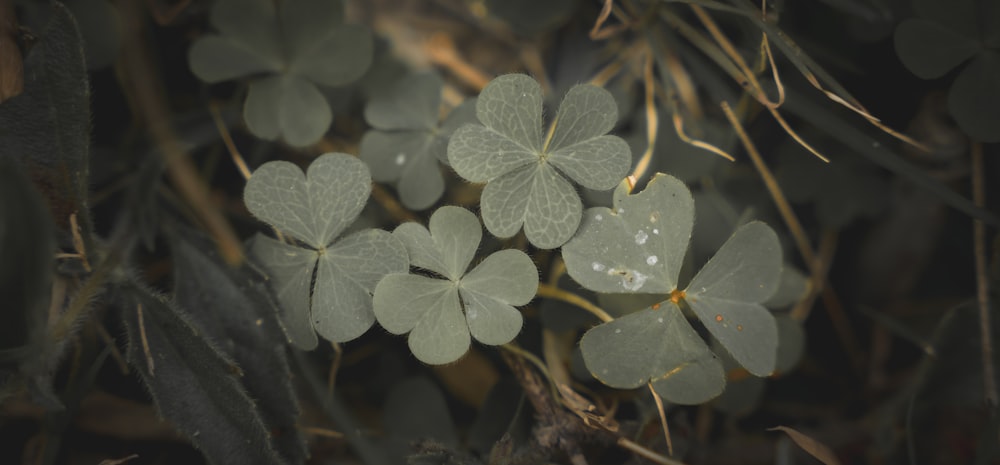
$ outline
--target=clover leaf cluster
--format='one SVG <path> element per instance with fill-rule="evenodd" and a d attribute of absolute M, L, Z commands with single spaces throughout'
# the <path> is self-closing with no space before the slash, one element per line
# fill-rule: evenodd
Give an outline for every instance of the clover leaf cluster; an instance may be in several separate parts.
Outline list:
<path fill-rule="evenodd" d="M 596 378 L 615 388 L 633 388 L 649 383 L 661 397 L 677 404 L 699 404 L 719 395 L 726 385 L 722 363 L 687 321 L 681 308 L 692 311 L 734 360 L 756 376 L 767 376 L 776 368 L 777 329 L 774 317 L 761 305 L 777 290 L 782 268 L 780 244 L 774 231 L 761 221 L 742 225 L 682 290 L 678 282 L 694 223 L 694 201 L 686 185 L 672 176 L 657 173 L 642 192 L 631 196 L 624 182 L 614 193 L 614 208 L 598 207 L 587 209 L 578 234 L 563 247 L 563 256 L 570 276 L 586 288 L 602 293 L 665 294 L 665 300 L 588 330 L 580 342 L 585 365 Z"/>
<path fill-rule="evenodd" d="M 245 188 L 244 199 L 247 208 L 254 216 L 294 239 L 296 243 L 287 243 L 258 234 L 252 241 L 251 252 L 269 274 L 273 289 L 283 309 L 282 322 L 291 341 L 302 348 L 311 349 L 317 345 L 316 332 L 332 342 L 343 342 L 357 338 L 374 324 L 371 295 L 378 281 L 387 274 L 407 271 L 409 263 L 405 247 L 388 232 L 374 229 L 366 229 L 341 237 L 346 228 L 358 217 L 370 194 L 371 179 L 365 164 L 353 156 L 341 153 L 327 153 L 314 160 L 305 175 L 295 164 L 283 161 L 269 161 L 254 171 Z"/>
<path fill-rule="evenodd" d="M 336 86 L 350 83 L 364 74 L 372 60 L 373 42 L 370 32 L 362 26 L 343 23 L 343 6 L 340 0 L 219 0 L 212 7 L 210 21 L 219 33 L 206 35 L 195 42 L 189 52 L 189 61 L 193 73 L 204 82 L 214 83 L 240 78 L 251 78 L 243 113 L 245 122 L 252 133 L 261 138 L 272 140 L 280 137 L 293 146 L 305 146 L 316 142 L 330 126 L 333 116 L 330 106 L 317 86 Z"/>
<path fill-rule="evenodd" d="M 617 121 L 617 105 L 609 92 L 593 85 L 576 85 L 568 91 L 547 134 L 543 133 L 542 120 L 543 97 L 539 84 L 528 76 L 517 74 L 498 76 L 483 89 L 476 104 L 476 115 L 481 124 L 466 124 L 453 134 L 447 148 L 448 159 L 455 172 L 468 181 L 486 184 L 481 196 L 480 206 L 484 224 L 493 235 L 502 238 L 511 237 L 523 228 L 527 238 L 536 248 L 551 249 L 563 245 L 577 232 L 583 209 L 581 200 L 571 181 L 593 190 L 610 190 L 626 175 L 631 163 L 631 153 L 627 143 L 617 136 L 607 135 Z"/>

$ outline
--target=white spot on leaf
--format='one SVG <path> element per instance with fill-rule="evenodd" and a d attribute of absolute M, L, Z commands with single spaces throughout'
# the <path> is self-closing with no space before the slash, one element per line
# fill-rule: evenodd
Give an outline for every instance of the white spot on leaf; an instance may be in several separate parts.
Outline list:
<path fill-rule="evenodd" d="M 601 214 L 598 214 L 594 216 L 596 221 L 601 221 L 603 220 L 603 216 Z"/>
<path fill-rule="evenodd" d="M 648 238 L 648 234 L 644 231 L 640 230 L 636 233 L 635 237 L 635 241 L 637 245 L 642 245 L 646 242 Z"/>
<path fill-rule="evenodd" d="M 613 268 L 607 271 L 609 275 L 617 275 L 620 277 L 623 288 L 630 291 L 635 291 L 640 289 L 644 284 L 649 276 L 635 270 L 625 270 Z"/>
<path fill-rule="evenodd" d="M 615 329 L 615 333 L 618 334 L 622 333 L 621 332 L 621 329 Z"/>
<path fill-rule="evenodd" d="M 597 272 L 603 271 L 607 268 L 602 264 L 597 262 L 593 262 L 592 265 L 592 269 L 595 271 L 599 271 Z"/>
<path fill-rule="evenodd" d="M 398 153 L 395 159 L 395 164 L 400 166 L 404 164 L 406 160 L 406 154 L 404 153 Z"/>
<path fill-rule="evenodd" d="M 652 255 L 648 257 L 647 256 L 646 263 L 651 266 L 654 265 L 658 262 L 658 258 L 656 255 Z"/>
<path fill-rule="evenodd" d="M 659 234 L 659 230 L 655 228 L 652 231 L 654 235 L 658 235 Z"/>

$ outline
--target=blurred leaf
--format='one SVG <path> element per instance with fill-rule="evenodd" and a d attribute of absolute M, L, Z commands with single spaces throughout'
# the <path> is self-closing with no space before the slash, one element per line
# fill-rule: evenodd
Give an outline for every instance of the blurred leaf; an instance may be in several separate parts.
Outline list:
<path fill-rule="evenodd" d="M 218 347 L 242 369 L 240 381 L 259 409 L 266 428 L 271 432 L 273 445 L 281 456 L 290 464 L 303 464 L 306 459 L 305 443 L 297 427 L 299 410 L 291 380 L 290 368 L 285 353 L 284 336 L 276 318 L 276 311 L 258 277 L 245 268 L 235 269 L 229 267 L 221 259 L 210 241 L 191 232 L 181 232 L 175 236 L 173 242 L 175 301 L 183 308 L 191 309 L 190 317 Z"/>
<path fill-rule="evenodd" d="M 961 128 L 976 140 L 992 143 L 1000 142 L 1000 54 L 996 51 L 986 51 L 973 59 L 954 81 L 948 95 L 948 107 L 952 115 Z"/>
<path fill-rule="evenodd" d="M 787 315 L 779 315 L 775 315 L 775 320 L 778 330 L 778 340 L 777 357 L 775 373 L 780 374 L 790 373 L 801 360 L 804 355 L 806 346 L 806 335 L 802 324 Z"/>
<path fill-rule="evenodd" d="M 56 225 L 65 232 L 70 232 L 69 217 L 75 213 L 86 245 L 89 246 L 93 229 L 87 204 L 88 192 L 88 158 L 90 143 L 90 92 L 82 46 L 75 21 L 67 8 L 60 3 L 54 2 L 50 21 L 25 59 L 24 92 L 0 104 L 0 157 L 16 158 L 24 167 L 26 172 L 42 190 Z M 63 241 L 68 244 L 68 233 Z"/>
<path fill-rule="evenodd" d="M 443 392 L 431 381 L 424 377 L 412 377 L 396 383 L 386 398 L 382 411 L 382 423 L 385 427 L 387 447 L 390 451 L 389 455 L 396 458 L 395 463 L 407 463 L 405 457 L 414 452 L 412 444 L 419 440 L 433 440 L 447 447 L 457 447 L 459 440 Z"/>
<path fill-rule="evenodd" d="M 807 276 L 792 266 L 785 264 L 782 270 L 778 286 L 774 293 L 763 305 L 769 308 L 776 309 L 786 308 L 792 306 L 805 296 L 810 287 Z"/>
<path fill-rule="evenodd" d="M 533 79 L 525 75 L 511 74 L 495 78 L 481 93 L 476 104 L 477 116 L 482 125 L 469 124 L 457 129 L 448 146 L 448 159 L 457 173 L 471 182 L 487 182 L 481 200 L 483 220 L 490 233 L 502 238 L 510 237 L 523 227 L 528 240 L 536 247 L 550 249 L 562 245 L 573 235 L 579 224 L 582 207 L 580 198 L 567 177 L 584 187 L 600 190 L 610 190 L 624 177 L 632 160 L 628 144 L 618 137 L 605 135 L 617 122 L 617 105 L 608 91 L 589 85 L 577 85 L 567 92 L 554 121 L 550 140 L 543 140 L 541 87 Z"/>
<path fill-rule="evenodd" d="M 900 23 L 896 28 L 895 37 L 896 51 L 905 66 L 913 73 L 922 79 L 931 79 L 941 77 L 958 65 L 980 52 L 982 45 L 974 39 L 928 20 L 911 18 Z"/>
<path fill-rule="evenodd" d="M 418 74 L 401 80 L 386 92 L 378 94 L 370 100 L 365 110 L 365 117 L 374 128 L 366 133 L 360 144 L 360 156 L 368 165 L 372 172 L 373 179 L 378 182 L 395 182 L 401 202 L 408 208 L 418 210 L 429 208 L 443 196 L 445 188 L 438 161 L 447 158 L 447 143 L 452 133 L 461 125 L 475 121 L 473 99 L 468 100 L 452 111 L 448 118 L 439 125 L 438 118 L 443 82 L 436 74 Z"/>
<path fill-rule="evenodd" d="M 1000 42 L 1000 8 L 993 2 L 977 2 L 970 0 L 958 0 L 948 3 L 920 0 L 915 3 L 915 9 L 922 18 L 905 20 L 896 27 L 895 40 L 897 53 L 908 69 L 919 77 L 929 79 L 940 77 L 971 58 L 971 62 L 958 74 L 949 91 L 948 107 L 959 126 L 974 139 L 984 142 L 1000 142 L 1000 119 L 997 109 L 1000 104 L 1000 55 L 995 48 Z"/>
<path fill-rule="evenodd" d="M 270 0 L 218 0 L 212 7 L 211 21 L 220 34 L 203 36 L 194 43 L 189 52 L 189 61 L 193 73 L 205 82 L 212 83 L 264 74 L 268 76 L 252 81 L 244 112 L 248 127 L 256 135 L 265 139 L 282 138 L 291 145 L 304 146 L 314 143 L 326 132 L 332 120 L 332 111 L 316 85 L 334 86 L 350 83 L 364 74 L 372 60 L 373 44 L 370 32 L 361 26 L 343 24 L 343 6 L 341 1 L 309 0 L 285 0 L 277 7 Z"/>
<path fill-rule="evenodd" d="M 118 291 L 117 301 L 128 335 L 128 359 L 138 372 L 154 401 L 160 414 L 189 439 L 205 456 L 210 463 L 221 465 L 232 463 L 269 465 L 286 463 L 272 447 L 269 434 L 254 402 L 245 391 L 238 378 L 241 369 L 205 337 L 185 312 L 149 290 L 132 283 L 125 283 Z"/>
<path fill-rule="evenodd" d="M 267 162 L 253 173 L 243 194 L 247 208 L 258 218 L 304 242 L 308 249 L 259 236 L 253 242 L 252 253 L 268 272 L 272 287 L 283 309 L 283 320 L 292 342 L 304 349 L 315 348 L 315 339 L 306 325 L 307 321 L 323 337 L 334 342 L 344 342 L 362 335 L 373 323 L 371 295 L 377 282 L 386 274 L 405 272 L 409 266 L 404 246 L 385 231 L 371 229 L 359 231 L 337 240 L 339 235 L 357 218 L 370 192 L 370 178 L 365 163 L 347 154 L 327 153 L 314 160 L 305 176 L 297 166 L 285 161 Z"/>
<path fill-rule="evenodd" d="M 587 367 L 595 377 L 614 387 L 632 388 L 652 380 L 655 389 L 666 399 L 679 403 L 701 403 L 719 394 L 725 383 L 721 365 L 683 316 L 677 303 L 685 302 L 742 366 L 758 376 L 766 376 L 775 369 L 777 331 L 773 317 L 760 303 L 771 297 L 778 285 L 782 266 L 780 245 L 775 233 L 764 223 L 752 222 L 739 228 L 699 272 L 684 291 L 678 292 L 678 278 L 693 226 L 694 202 L 686 186 L 675 178 L 658 172 L 641 193 L 630 195 L 625 185 L 615 191 L 615 210 L 597 206 L 588 210 L 580 231 L 562 250 L 568 273 L 585 287 L 599 292 L 622 293 L 669 294 L 667 299 L 646 309 L 595 327 L 584 335 L 581 346 Z M 636 364 L 637 358 L 648 362 Z"/>
<path fill-rule="evenodd" d="M 542 2 L 527 0 L 486 0 L 486 7 L 489 12 L 507 22 L 513 30 L 521 34 L 528 35 L 538 34 L 556 26 L 560 23 L 564 22 L 571 17 L 577 5 L 577 0 L 549 0 Z"/>
<path fill-rule="evenodd" d="M 418 359 L 429 364 L 443 364 L 455 361 L 467 351 L 472 337 L 484 344 L 498 345 L 510 342 L 521 330 L 522 316 L 514 306 L 526 305 L 534 296 L 538 285 L 537 271 L 529 256 L 518 250 L 503 250 L 490 255 L 470 271 L 465 273 L 481 240 L 481 228 L 474 214 L 462 208 L 447 206 L 438 209 L 431 217 L 429 230 L 413 223 L 401 224 L 393 234 L 405 245 L 414 266 L 436 273 L 445 279 L 402 273 L 389 274 L 376 286 L 374 296 L 374 312 L 380 324 L 394 334 L 410 333 L 408 339 L 411 350 Z"/>
<path fill-rule="evenodd" d="M 16 370 L 16 366 L 44 350 L 39 346 L 45 342 L 45 331 L 52 289 L 55 247 L 52 221 L 43 199 L 14 160 L 0 156 L 0 295 L 4 296 L 0 318 L 4 322 L 0 331 L 0 370 Z"/>

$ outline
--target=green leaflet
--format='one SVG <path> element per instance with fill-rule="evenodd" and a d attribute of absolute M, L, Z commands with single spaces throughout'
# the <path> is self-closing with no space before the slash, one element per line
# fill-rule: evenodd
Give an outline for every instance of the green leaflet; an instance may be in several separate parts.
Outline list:
<path fill-rule="evenodd" d="M 447 150 L 450 163 L 458 174 L 469 181 L 487 183 L 481 200 L 484 223 L 490 232 L 501 238 L 511 237 L 523 228 L 528 239 L 535 247 L 550 249 L 564 244 L 576 231 L 581 217 L 582 203 L 570 180 L 589 189 L 606 190 L 613 188 L 626 174 L 631 162 L 631 153 L 626 143 L 618 137 L 605 135 L 617 121 L 617 105 L 609 92 L 595 86 L 579 85 L 570 89 L 561 103 L 551 130 L 551 138 L 546 141 L 542 127 L 542 94 L 539 85 L 529 76 L 513 74 L 497 77 L 482 91 L 476 104 L 476 116 L 482 124 L 466 124 L 453 134 Z"/>
<path fill-rule="evenodd" d="M 374 323 L 371 296 L 377 282 L 386 274 L 405 272 L 409 266 L 406 250 L 389 232 L 367 229 L 338 239 L 339 235 L 357 218 L 370 193 L 370 177 L 364 163 L 347 154 L 329 153 L 316 158 L 305 175 L 296 165 L 282 161 L 266 163 L 255 171 L 248 182 L 244 194 L 246 206 L 255 216 L 303 242 L 308 248 L 287 244 L 261 236 L 254 238 L 251 247 L 252 254 L 267 271 L 275 294 L 283 309 L 282 320 L 290 339 L 301 348 L 310 349 L 317 345 L 313 329 L 329 341 L 342 342 L 357 338 Z M 315 271 L 315 282 L 311 284 Z"/>
<path fill-rule="evenodd" d="M 661 396 L 676 403 L 700 403 L 718 395 L 724 385 L 721 367 L 715 357 L 686 321 L 678 306 L 680 301 L 698 316 L 713 335 L 739 363 L 755 375 L 765 376 L 775 370 L 777 331 L 773 316 L 761 304 L 774 293 L 779 283 L 782 267 L 780 245 L 774 232 L 765 223 L 753 222 L 741 226 L 695 276 L 685 290 L 679 290 L 678 278 L 693 226 L 694 202 L 686 186 L 675 178 L 658 172 L 641 193 L 629 195 L 624 185 L 615 191 L 614 209 L 599 207 L 589 209 L 580 231 L 562 250 L 569 275 L 587 288 L 598 292 L 644 294 L 670 294 L 670 298 L 643 310 L 595 327 L 585 334 L 581 345 L 588 368 L 594 376 L 612 386 L 630 388 L 650 381 Z"/>
<path fill-rule="evenodd" d="M 470 271 L 466 272 L 480 243 L 482 232 L 476 216 L 463 208 L 447 206 L 439 209 L 431 216 L 429 229 L 412 223 L 400 225 L 393 233 L 405 245 L 414 266 L 440 275 L 443 279 L 421 275 L 401 273 L 389 274 L 377 284 L 374 294 L 374 313 L 380 324 L 388 331 L 397 334 L 409 333 L 408 342 L 411 350 L 418 359 L 429 364 L 443 364 L 455 361 L 467 351 L 472 338 L 487 345 L 500 345 L 511 341 L 522 328 L 522 315 L 513 307 L 527 304 L 534 297 L 538 284 L 537 270 L 529 257 L 519 250 L 504 250 L 491 254 Z"/>
<path fill-rule="evenodd" d="M 332 110 L 316 85 L 333 86 L 350 83 L 364 74 L 372 60 L 373 44 L 370 32 L 361 26 L 343 24 L 343 4 L 339 1 L 311 0 L 287 0 L 278 4 L 265 0 L 218 0 L 212 8 L 211 21 L 220 34 L 203 36 L 194 43 L 189 52 L 189 61 L 193 73 L 205 82 L 215 83 L 238 78 L 253 77 L 244 109 L 244 117 L 250 130 L 259 137 L 266 139 L 282 138 L 291 145 L 304 146 L 314 143 L 325 133 L 332 121 Z"/>

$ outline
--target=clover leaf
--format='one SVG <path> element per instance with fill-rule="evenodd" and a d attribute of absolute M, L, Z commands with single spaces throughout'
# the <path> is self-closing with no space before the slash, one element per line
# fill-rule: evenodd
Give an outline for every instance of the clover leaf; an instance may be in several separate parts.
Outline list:
<path fill-rule="evenodd" d="M 676 178 L 658 172 L 641 193 L 630 196 L 624 182 L 614 193 L 614 209 L 596 207 L 587 210 L 578 234 L 562 248 L 569 275 L 586 288 L 605 293 L 669 294 L 669 299 L 589 330 L 581 340 L 581 349 L 586 366 L 596 378 L 613 387 L 632 389 L 650 381 L 658 394 L 675 403 L 694 404 L 709 400 L 722 392 L 725 382 L 724 372 L 718 359 L 685 319 L 681 307 L 691 310 L 739 364 L 757 376 L 766 376 L 775 369 L 777 330 L 773 316 L 761 304 L 773 294 L 779 282 L 782 266 L 780 245 L 774 231 L 762 222 L 751 222 L 740 227 L 696 275 L 684 290 L 679 289 L 678 279 L 693 227 L 694 201 L 688 188 Z"/>
<path fill-rule="evenodd" d="M 896 51 L 904 65 L 917 76 L 924 79 L 938 78 L 965 63 L 969 62 L 954 80 L 948 94 L 948 107 L 959 126 L 973 138 L 985 142 L 1000 142 L 1000 113 L 996 112 L 1000 104 L 1000 21 L 1000 5 L 996 2 L 978 2 L 974 0 L 958 0 L 947 2 L 935 0 L 916 0 L 914 6 L 919 17 L 906 19 L 899 24 L 894 35 Z"/>
<path fill-rule="evenodd" d="M 314 160 L 305 175 L 296 165 L 283 161 L 268 162 L 257 169 L 247 183 L 244 194 L 245 205 L 254 216 L 298 240 L 301 244 L 288 244 L 258 234 L 253 240 L 250 251 L 267 272 L 279 302 L 283 309 L 282 319 L 291 342 L 305 349 L 312 349 L 317 344 L 316 333 L 333 342 L 343 342 L 359 337 L 374 323 L 371 296 L 377 282 L 386 274 L 406 272 L 409 264 L 404 246 L 388 232 L 374 229 L 362 230 L 338 239 L 341 234 L 358 216 L 369 196 L 371 180 L 367 167 L 357 158 L 341 153 L 327 153 Z"/>
<path fill-rule="evenodd" d="M 343 24 L 343 6 L 341 1 L 315 0 L 286 0 L 280 3 L 269 0 L 217 0 L 211 11 L 210 21 L 220 33 L 207 35 L 197 40 L 189 50 L 189 60 L 192 71 L 201 80 L 211 83 L 252 76 L 244 109 L 244 118 L 249 130 L 259 137 L 271 140 L 281 137 L 292 146 L 304 146 L 316 142 L 330 126 L 333 116 L 330 107 L 316 85 L 333 86 L 347 84 L 362 76 L 371 62 L 373 44 L 370 31 L 358 25 Z"/>
<path fill-rule="evenodd" d="M 446 161 L 447 142 L 452 133 L 461 125 L 474 121 L 474 100 L 467 101 L 452 111 L 447 118 L 439 124 L 439 111 L 443 82 L 436 74 L 419 74 L 400 80 L 391 89 L 372 98 L 365 108 L 365 118 L 375 129 L 367 132 L 360 143 L 360 156 L 368 165 L 376 182 L 395 182 L 401 202 L 409 209 L 422 210 L 430 207 L 441 198 L 445 189 L 444 180 L 437 161 Z"/>
<path fill-rule="evenodd" d="M 511 341 L 519 332 L 524 321 L 515 306 L 525 305 L 535 296 L 538 284 L 537 270 L 529 257 L 519 250 L 501 250 L 490 255 L 470 271 L 466 272 L 481 241 L 482 227 L 474 214 L 460 207 L 447 206 L 437 209 L 430 219 L 429 228 L 413 223 L 403 223 L 392 232 L 406 247 L 412 265 L 437 276 L 396 272 L 388 275 L 376 286 L 374 296 L 374 311 L 379 323 L 387 330 L 395 334 L 409 333 L 408 342 L 410 349 L 419 360 L 429 364 L 445 364 L 457 360 L 469 349 L 470 336 L 485 345 L 500 345 Z"/>
<path fill-rule="evenodd" d="M 455 171 L 468 181 L 487 183 L 481 197 L 481 209 L 484 225 L 494 235 L 501 238 L 511 237 L 523 227 L 527 239 L 536 247 L 549 249 L 561 246 L 577 231 L 582 214 L 582 202 L 569 179 L 584 187 L 597 190 L 610 190 L 627 174 L 631 161 L 629 146 L 620 138 L 606 134 L 617 122 L 617 105 L 609 92 L 593 85 L 577 85 L 570 89 L 563 100 L 547 137 L 542 132 L 542 89 L 533 79 L 524 75 L 512 74 L 497 77 L 482 91 L 476 104 L 476 114 L 481 124 L 466 124 L 454 133 L 448 146 L 448 158 Z"/>

